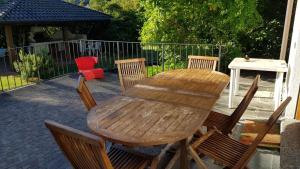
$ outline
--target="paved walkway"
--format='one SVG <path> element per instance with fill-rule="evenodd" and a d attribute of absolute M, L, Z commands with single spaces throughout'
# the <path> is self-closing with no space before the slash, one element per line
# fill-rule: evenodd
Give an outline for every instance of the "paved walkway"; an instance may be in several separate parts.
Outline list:
<path fill-rule="evenodd" d="M 56 79 L 10 92 L 9 93 L 0 95 L 0 129 L 0 169 L 12 168 L 30 168 L 34 169 L 39 168 L 47 168 L 52 169 L 69 168 L 68 164 L 62 155 L 50 134 L 43 123 L 45 119 L 51 119 L 73 127 L 87 131 L 86 122 L 86 110 L 81 102 L 79 97 L 75 90 L 77 80 L 75 76 L 69 76 Z M 97 101 L 105 100 L 119 93 L 118 87 L 118 82 L 114 76 L 109 76 L 103 81 L 94 81 L 89 84 Z"/>
<path fill-rule="evenodd" d="M 88 131 L 86 124 L 86 110 L 75 90 L 78 78 L 74 75 L 67 76 L 55 79 L 0 95 L 0 129 L 0 169 L 14 169 L 19 168 L 34 169 L 38 168 L 59 169 L 71 168 L 69 164 L 60 151 L 54 141 L 49 132 L 44 125 L 44 120 L 49 119 L 86 131 Z M 120 93 L 117 77 L 114 73 L 103 80 L 99 81 L 98 80 L 87 82 L 90 88 L 97 101 L 100 102 Z M 255 98 L 258 102 L 251 105 L 246 115 L 253 118 L 260 117 L 264 118 L 269 116 L 270 112 L 265 109 L 271 110 L 270 102 L 264 98 Z M 227 114 L 233 110 L 227 109 L 227 96 L 228 91 L 226 90 L 223 97 L 217 104 L 216 109 L 226 110 Z M 260 163 L 252 162 L 258 168 L 264 168 L 263 166 L 273 165 L 273 154 L 267 165 Z M 241 85 L 241 88 L 247 88 L 247 85 Z M 275 161 L 278 161 L 278 155 L 275 155 Z M 266 105 L 261 105 L 262 101 L 266 102 Z M 266 82 L 266 86 L 273 83 Z M 237 98 L 236 103 L 243 96 Z M 244 80 L 248 83 L 252 80 Z"/>

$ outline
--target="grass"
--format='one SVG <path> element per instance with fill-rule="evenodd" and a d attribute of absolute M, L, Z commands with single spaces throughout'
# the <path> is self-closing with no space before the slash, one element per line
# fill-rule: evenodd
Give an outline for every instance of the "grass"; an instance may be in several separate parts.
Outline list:
<path fill-rule="evenodd" d="M 162 66 L 156 66 L 152 65 L 154 66 L 147 66 L 147 69 L 148 77 L 151 77 L 161 72 L 162 72 Z"/>
<path fill-rule="evenodd" d="M 162 67 L 161 65 L 155 65 L 151 66 L 147 66 L 146 68 L 148 76 L 149 77 L 151 77 L 159 73 L 163 72 Z M 166 65 L 164 67 L 164 71 L 172 70 L 175 69 L 174 66 Z M 176 64 L 176 69 L 182 68 L 186 67 L 179 64 L 177 66 Z"/>
<path fill-rule="evenodd" d="M 27 81 L 23 79 L 18 75 L 11 75 L 7 76 L 0 76 L 0 91 L 3 90 L 1 91 L 9 90 L 20 87 L 31 84 L 33 84 L 33 82 L 31 81 Z"/>

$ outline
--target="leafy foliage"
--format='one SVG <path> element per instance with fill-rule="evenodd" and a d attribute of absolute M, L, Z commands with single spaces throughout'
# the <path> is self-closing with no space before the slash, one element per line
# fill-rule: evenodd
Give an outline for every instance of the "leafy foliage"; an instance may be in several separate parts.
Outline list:
<path fill-rule="evenodd" d="M 16 71 L 17 72 L 21 74 L 21 78 L 24 79 L 32 78 L 34 77 L 38 77 L 41 69 L 43 69 L 43 72 L 45 72 L 45 69 L 48 69 L 48 73 L 53 68 L 54 62 L 51 56 L 47 55 L 45 52 L 41 51 L 41 53 L 33 54 L 30 53 L 28 54 L 25 53 L 24 50 L 20 50 L 19 52 L 19 56 L 20 60 L 19 61 L 15 61 L 13 64 Z"/>
<path fill-rule="evenodd" d="M 259 0 L 257 8 L 259 12 L 263 19 L 262 24 L 257 28 L 241 36 L 239 42 L 240 42 L 244 52 L 252 56 L 268 58 L 279 58 L 281 43 L 282 39 L 282 35 L 284 24 L 287 1 L 275 0 Z"/>
<path fill-rule="evenodd" d="M 64 1 L 69 3 L 76 4 L 76 0 L 64 0 Z"/>
<path fill-rule="evenodd" d="M 140 40 L 143 42 L 155 42 L 190 43 L 202 43 L 204 38 L 209 43 L 215 44 L 220 43 L 227 45 L 228 51 L 226 58 L 221 61 L 223 65 L 221 67 L 226 68 L 228 63 L 234 58 L 242 55 L 240 37 L 254 30 L 260 26 L 262 22 L 262 18 L 257 9 L 257 4 L 256 0 L 206 0 L 199 1 L 171 0 L 167 1 L 163 0 L 142 0 L 142 5 L 145 10 L 144 14 L 145 20 L 144 24 L 140 33 Z M 167 55 L 166 63 L 172 63 L 172 59 L 178 57 L 178 56 Z"/>
<path fill-rule="evenodd" d="M 112 20 L 109 26 L 105 31 L 103 39 L 113 40 L 132 41 L 137 41 L 139 36 L 139 32 L 143 23 L 142 11 L 139 4 L 139 0 L 119 0 L 121 1 L 115 0 L 90 0 L 89 5 L 92 9 L 104 12 L 113 16 Z"/>
<path fill-rule="evenodd" d="M 240 34 L 250 31 L 257 27 L 261 22 L 261 18 L 256 8 L 256 0 L 214 0 L 200 1 L 171 0 L 167 1 L 161 0 L 143 0 L 143 4 L 145 11 L 146 22 L 145 22 L 141 32 L 141 42 L 172 42 L 199 43 L 202 39 L 206 39 L 212 42 L 227 42 L 231 41 L 236 42 Z"/>

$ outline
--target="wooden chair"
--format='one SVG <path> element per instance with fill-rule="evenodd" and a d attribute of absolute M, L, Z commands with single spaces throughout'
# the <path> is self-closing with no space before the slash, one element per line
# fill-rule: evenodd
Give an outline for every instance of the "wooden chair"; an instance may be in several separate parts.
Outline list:
<path fill-rule="evenodd" d="M 252 156 L 255 152 L 258 145 L 276 122 L 287 106 L 291 99 L 289 96 L 276 110 L 271 116 L 259 133 L 254 141 L 251 145 L 246 145 L 237 141 L 233 139 L 227 135 L 223 134 L 215 128 L 215 129 L 211 130 L 200 138 L 191 144 L 188 148 L 190 154 L 200 168 L 207 168 L 203 162 L 198 155 L 199 154 L 203 155 L 204 154 L 221 163 L 227 168 L 238 169 L 247 168 L 247 165 Z"/>
<path fill-rule="evenodd" d="M 88 111 L 92 108 L 97 105 L 95 100 L 89 90 L 85 82 L 85 78 L 80 75 L 78 81 L 77 89 L 76 89 L 81 99 L 85 105 L 88 110 Z"/>
<path fill-rule="evenodd" d="M 143 169 L 150 165 L 151 165 L 151 169 L 157 168 L 156 163 L 151 164 L 154 158 L 153 157 L 138 153 L 129 152 L 119 148 L 112 147 L 108 153 L 105 151 L 105 147 L 104 140 L 97 136 L 66 126 L 60 124 L 52 121 L 45 121 L 45 125 L 51 132 L 60 148 L 68 159 L 72 165 L 76 169 Z"/>
<path fill-rule="evenodd" d="M 194 56 L 190 55 L 189 57 L 188 55 L 189 60 L 188 65 L 188 69 L 203 69 L 216 70 L 217 63 L 219 60 L 219 58 L 217 57 L 200 56 Z"/>
<path fill-rule="evenodd" d="M 260 79 L 260 77 L 261 76 L 257 75 L 252 84 L 250 88 L 246 94 L 243 99 L 233 113 L 229 116 L 216 112 L 212 111 L 209 115 L 205 122 L 204 122 L 203 126 L 206 126 L 209 130 L 209 128 L 213 128 L 215 127 L 219 130 L 224 134 L 229 134 L 233 131 L 232 130 L 238 122 L 246 110 L 254 96 L 258 88 L 258 83 Z"/>
<path fill-rule="evenodd" d="M 119 77 L 122 93 L 124 93 L 126 89 L 127 89 L 133 86 L 138 82 L 143 79 L 147 77 L 145 65 L 145 58 L 137 58 L 135 59 L 118 60 L 114 62 L 117 64 L 118 71 Z"/>

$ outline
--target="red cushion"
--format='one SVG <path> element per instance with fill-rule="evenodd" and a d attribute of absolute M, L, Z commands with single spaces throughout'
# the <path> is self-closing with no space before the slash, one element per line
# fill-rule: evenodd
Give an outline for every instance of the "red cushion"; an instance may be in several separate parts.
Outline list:
<path fill-rule="evenodd" d="M 78 71 L 83 74 L 86 79 L 87 80 L 91 80 L 97 78 L 103 78 L 104 76 L 104 72 L 102 68 L 95 68 L 97 69 L 88 70 Z"/>
<path fill-rule="evenodd" d="M 97 61 L 97 57 L 91 56 L 84 56 L 82 57 L 76 58 L 75 61 L 77 65 L 79 71 L 83 70 L 87 70 L 94 69 L 94 65 L 99 61 Z"/>

